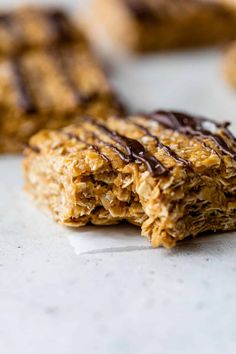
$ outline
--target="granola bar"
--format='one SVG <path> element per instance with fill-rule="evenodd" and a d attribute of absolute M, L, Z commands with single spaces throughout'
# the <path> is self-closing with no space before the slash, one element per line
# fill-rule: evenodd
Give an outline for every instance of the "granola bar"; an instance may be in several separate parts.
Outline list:
<path fill-rule="evenodd" d="M 0 152 L 17 152 L 21 150 L 23 146 L 34 133 L 43 128 L 58 128 L 72 123 L 76 114 L 83 114 L 87 113 L 104 117 L 111 114 L 121 112 L 122 108 L 112 90 L 102 69 L 91 54 L 89 50 L 82 45 L 77 44 L 69 46 L 53 48 L 29 52 L 17 57 L 13 57 L 0 61 L 0 104 L 1 108 L 0 127 Z"/>
<path fill-rule="evenodd" d="M 85 43 L 85 39 L 82 33 L 65 12 L 59 8 L 49 8 L 27 7 L 23 7 L 14 11 L 4 12 L 0 12 L 0 55 L 13 55 L 18 54 L 28 49 L 33 49 L 48 46 L 74 42 Z"/>
<path fill-rule="evenodd" d="M 177 241 L 210 230 L 231 230 L 236 228 L 236 140 L 228 128 L 229 123 L 218 123 L 212 120 L 197 117 L 184 113 L 164 111 L 159 111 L 149 115 L 132 116 L 125 119 L 113 117 L 104 122 L 85 116 L 83 125 L 73 125 L 62 130 L 44 130 L 31 138 L 29 147 L 25 150 L 24 171 L 27 191 L 39 205 L 50 213 L 59 223 L 73 227 L 78 227 L 91 223 L 97 225 L 110 225 L 125 220 L 142 228 L 142 235 L 149 239 L 153 247 L 161 246 L 174 247 Z"/>
<path fill-rule="evenodd" d="M 95 0 L 91 8 L 89 18 L 89 24 L 87 28 L 89 32 L 94 29 L 96 34 L 98 27 L 116 42 L 129 49 L 140 52 L 146 52 L 156 50 L 190 47 L 195 47 L 219 44 L 236 38 L 236 9 L 235 2 L 223 0 L 159 0 L 155 1 L 151 0 Z"/>

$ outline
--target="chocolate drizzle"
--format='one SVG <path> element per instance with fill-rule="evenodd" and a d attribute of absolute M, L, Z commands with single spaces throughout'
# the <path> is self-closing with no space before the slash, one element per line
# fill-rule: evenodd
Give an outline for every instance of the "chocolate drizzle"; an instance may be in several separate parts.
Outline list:
<path fill-rule="evenodd" d="M 156 177 L 165 174 L 168 170 L 163 166 L 159 160 L 158 160 L 145 149 L 141 143 L 134 139 L 128 138 L 120 135 L 116 133 L 113 133 L 113 139 L 115 140 L 122 145 L 125 149 L 128 155 L 134 162 L 137 160 L 145 164 L 152 175 Z"/>
<path fill-rule="evenodd" d="M 25 148 L 27 148 L 34 152 L 34 153 L 39 154 L 41 151 L 39 147 L 38 146 L 27 143 L 22 146 Z"/>
<path fill-rule="evenodd" d="M 192 164 L 190 162 L 182 158 L 174 151 L 168 146 L 160 142 L 160 141 L 157 136 L 153 135 L 149 130 L 149 129 L 140 124 L 137 123 L 132 121 L 133 126 L 134 125 L 143 131 L 146 135 L 150 137 L 155 141 L 158 148 L 162 149 L 165 153 L 176 161 L 176 162 L 188 167 Z"/>
<path fill-rule="evenodd" d="M 71 76 L 69 71 L 68 69 L 68 65 L 67 60 L 65 55 L 64 57 L 64 52 L 58 48 L 55 50 L 49 50 L 49 54 L 55 62 L 57 66 L 59 71 L 62 75 L 64 79 L 66 84 L 70 90 L 72 92 L 76 102 L 76 104 L 80 103 L 82 99 L 82 97 L 74 80 Z"/>
<path fill-rule="evenodd" d="M 85 95 L 81 93 L 77 84 L 70 72 L 69 67 L 68 61 L 70 57 L 70 53 L 67 53 L 65 49 L 55 48 L 57 49 L 50 50 L 49 48 L 48 53 L 50 57 L 51 55 L 52 60 L 54 60 L 57 66 L 59 71 L 63 77 L 66 84 L 68 88 L 72 93 L 74 97 L 77 106 L 79 104 L 83 104 L 85 105 L 90 103 L 98 98 L 99 94 L 99 93 L 95 92 Z"/>
<path fill-rule="evenodd" d="M 22 70 L 22 66 L 20 60 L 16 58 L 12 58 L 14 59 L 11 59 L 11 63 L 13 71 L 13 77 L 15 86 L 17 90 L 18 96 L 18 100 L 20 108 L 22 109 L 24 113 L 29 114 L 33 114 L 37 112 L 37 107 L 36 107 L 30 92 L 27 86 L 23 71 Z"/>
<path fill-rule="evenodd" d="M 230 11 L 223 5 L 215 1 L 209 0 L 200 1 L 198 0 L 156 0 L 151 2 L 142 0 L 122 0 L 134 17 L 140 22 L 147 23 L 153 21 L 156 23 L 161 21 L 165 22 L 172 17 L 176 18 L 176 13 L 180 16 L 187 13 L 193 9 L 196 11 L 209 11 L 217 13 L 222 17 L 225 16 L 230 15 Z"/>
<path fill-rule="evenodd" d="M 134 162 L 138 161 L 145 164 L 150 173 L 155 177 L 166 174 L 170 171 L 164 167 L 163 164 L 147 151 L 143 145 L 139 142 L 137 140 L 126 137 L 116 132 L 112 131 L 105 126 L 99 123 L 91 117 L 85 117 L 85 120 L 98 128 L 111 138 L 114 141 L 124 148 L 130 162 Z"/>
<path fill-rule="evenodd" d="M 232 132 L 227 128 L 232 124 L 229 122 L 224 122 L 222 125 L 221 129 L 225 130 L 223 131 L 226 136 L 232 140 L 234 146 L 236 147 L 236 139 Z"/>
<path fill-rule="evenodd" d="M 125 154 L 118 148 L 110 143 L 109 143 L 105 141 L 104 141 L 98 137 L 95 133 L 93 133 L 93 137 L 105 146 L 106 146 L 113 150 L 123 161 L 128 163 L 131 162 L 130 158 Z"/>
<path fill-rule="evenodd" d="M 11 14 L 7 13 L 5 14 L 0 14 L 0 26 L 1 24 L 8 25 L 11 23 L 12 18 Z"/>
<path fill-rule="evenodd" d="M 212 120 L 198 117 L 191 116 L 185 113 L 166 111 L 158 111 L 146 118 L 154 120 L 166 128 L 170 129 L 189 136 L 194 136 L 202 138 L 207 138 L 212 140 L 224 155 L 227 155 L 236 160 L 236 152 L 232 148 L 228 146 L 224 139 L 219 135 L 218 131 L 223 130 L 227 135 L 231 134 L 226 128 L 228 125 L 228 123 L 218 123 Z"/>
<path fill-rule="evenodd" d="M 111 162 L 109 158 L 104 154 L 101 152 L 100 148 L 96 145 L 87 143 L 87 142 L 82 139 L 76 134 L 69 132 L 62 132 L 70 139 L 75 139 L 75 140 L 80 142 L 84 144 L 88 147 L 91 148 L 99 154 L 104 160 L 110 164 L 111 164 Z"/>
<path fill-rule="evenodd" d="M 60 42 L 67 41 L 72 39 L 71 36 L 70 28 L 70 24 L 68 20 L 66 15 L 61 11 L 56 9 L 54 10 L 48 11 L 46 14 L 51 24 L 53 31 L 55 34 L 55 35 Z"/>
<path fill-rule="evenodd" d="M 146 22 L 155 21 L 156 17 L 156 16 L 155 12 L 144 3 L 140 1 L 134 0 L 122 0 L 125 1 L 126 5 L 136 19 L 141 22 Z"/>

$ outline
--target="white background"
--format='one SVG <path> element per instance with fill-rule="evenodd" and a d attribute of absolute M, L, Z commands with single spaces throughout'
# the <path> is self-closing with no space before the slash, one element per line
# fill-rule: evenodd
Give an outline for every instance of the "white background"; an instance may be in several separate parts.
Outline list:
<path fill-rule="evenodd" d="M 5 156 L 0 159 L 0 354 L 7 354 L 156 354 L 216 354 L 236 352 L 236 234 L 232 233 L 202 237 L 180 244 L 176 249 L 169 251 L 162 249 L 152 250 L 146 240 L 141 238 L 139 229 L 131 227 L 85 228 L 80 231 L 69 230 L 56 224 L 38 211 L 23 193 L 20 158 Z M 130 58 L 113 60 L 113 83 L 133 109 L 175 108 L 233 121 L 236 129 L 236 94 L 228 88 L 223 79 L 221 66 L 223 51 L 214 50 L 170 55 L 155 55 L 144 58 Z M 78 5 L 78 1 L 64 1 L 64 4 Z M 79 2 L 85 6 L 89 1 Z"/>

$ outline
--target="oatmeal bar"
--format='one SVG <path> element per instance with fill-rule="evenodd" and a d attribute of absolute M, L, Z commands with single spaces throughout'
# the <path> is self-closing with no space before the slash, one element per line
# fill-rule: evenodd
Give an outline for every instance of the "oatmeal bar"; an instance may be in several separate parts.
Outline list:
<path fill-rule="evenodd" d="M 25 7 L 9 12 L 0 12 L 0 55 L 14 55 L 26 50 L 58 44 L 73 42 L 85 43 L 82 33 L 73 22 L 68 15 L 59 8 L 47 8 Z"/>
<path fill-rule="evenodd" d="M 88 49 L 77 44 L 67 47 L 53 48 L 37 51 L 29 52 L 17 57 L 5 59 L 0 62 L 0 104 L 1 108 L 0 127 L 0 152 L 16 152 L 21 150 L 23 144 L 27 142 L 31 135 L 43 128 L 58 128 L 72 123 L 76 114 L 91 114 L 104 117 L 111 114 L 121 112 L 122 108 L 111 89 L 103 71 L 91 54 Z"/>
<path fill-rule="evenodd" d="M 73 125 L 62 130 L 45 130 L 32 137 L 29 145 L 25 152 L 24 169 L 27 191 L 39 205 L 50 213 L 59 223 L 73 227 L 79 227 L 90 223 L 98 225 L 110 225 L 125 220 L 142 228 L 142 234 L 148 238 L 154 247 L 160 246 L 171 247 L 175 246 L 177 241 L 210 230 L 231 230 L 236 228 L 236 142 L 226 123 L 218 123 L 208 119 L 195 117 L 184 113 L 159 111 L 147 116 L 133 116 L 125 119 L 110 117 L 104 123 L 91 117 L 84 117 L 84 125 Z"/>
<path fill-rule="evenodd" d="M 87 29 L 89 33 L 93 29 L 96 34 L 98 28 L 107 35 L 113 37 L 114 41 L 131 50 L 142 52 L 167 49 L 213 45 L 225 42 L 236 38 L 236 7 L 235 2 L 223 0 L 159 0 L 155 1 L 151 0 L 95 0 L 89 14 L 89 23 Z"/>

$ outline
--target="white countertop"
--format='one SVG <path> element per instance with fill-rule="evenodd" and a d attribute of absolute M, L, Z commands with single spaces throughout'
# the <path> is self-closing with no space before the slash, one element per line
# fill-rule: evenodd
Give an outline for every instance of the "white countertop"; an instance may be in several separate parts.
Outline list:
<path fill-rule="evenodd" d="M 139 229 L 127 226 L 102 228 L 91 227 L 76 231 L 58 225 L 38 211 L 22 191 L 21 163 L 20 158 L 5 156 L 0 159 L 0 354 L 7 354 L 152 354 L 234 354 L 236 350 L 236 233 L 213 235 L 182 243 L 175 250 L 151 249 L 147 241 L 139 237 Z M 211 117 L 232 120 L 236 132 L 236 94 L 229 89 L 222 78 L 220 64 L 223 54 L 219 51 L 204 51 L 185 54 L 165 55 L 155 55 L 141 59 L 131 58 L 114 63 L 113 82 L 134 109 L 174 108 L 207 115 Z"/>

